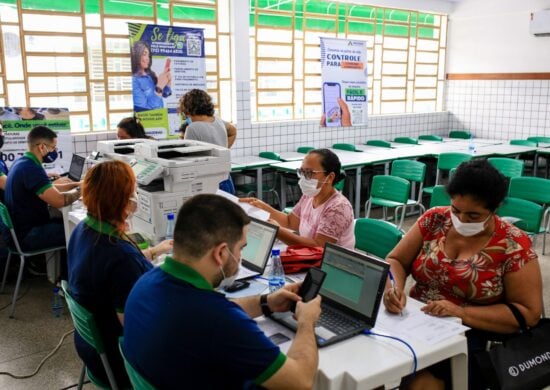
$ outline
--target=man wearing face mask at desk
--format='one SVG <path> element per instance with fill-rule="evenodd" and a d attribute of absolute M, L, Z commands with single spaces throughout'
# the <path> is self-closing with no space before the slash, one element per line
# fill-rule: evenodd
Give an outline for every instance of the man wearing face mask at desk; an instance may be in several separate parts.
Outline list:
<path fill-rule="evenodd" d="M 71 204 L 80 197 L 79 182 L 74 182 L 64 179 L 60 179 L 52 183 L 42 165 L 44 163 L 51 163 L 57 159 L 57 133 L 45 126 L 36 126 L 29 133 L 27 137 L 28 151 L 12 165 L 6 184 L 5 193 L 5 203 L 11 216 L 15 231 L 23 250 L 32 251 L 50 247 L 65 245 L 65 237 L 62 219 L 50 219 L 49 207 L 60 208 Z"/>

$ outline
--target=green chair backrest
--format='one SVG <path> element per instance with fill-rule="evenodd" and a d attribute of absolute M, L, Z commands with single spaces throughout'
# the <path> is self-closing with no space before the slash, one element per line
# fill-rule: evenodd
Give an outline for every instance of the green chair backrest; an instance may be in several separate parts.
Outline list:
<path fill-rule="evenodd" d="M 372 146 L 380 147 L 391 148 L 391 143 L 387 141 L 381 140 L 369 140 L 365 142 L 365 145 Z"/>
<path fill-rule="evenodd" d="M 449 170 L 457 167 L 463 162 L 471 160 L 472 156 L 466 153 L 461 153 L 452 152 L 448 153 L 441 153 L 438 158 L 437 169 L 444 170 Z"/>
<path fill-rule="evenodd" d="M 360 218 L 355 221 L 355 247 L 363 251 L 367 252 L 384 259 L 387 255 L 396 245 L 400 241 L 403 236 L 403 232 L 390 222 L 382 220 L 366 218 Z"/>
<path fill-rule="evenodd" d="M 426 164 L 419 161 L 413 160 L 404 159 L 402 160 L 397 160 L 393 161 L 391 168 L 391 175 L 403 178 L 411 181 L 423 183 L 424 181 L 426 170 Z"/>
<path fill-rule="evenodd" d="M 509 141 L 510 146 L 511 145 L 518 145 L 523 146 L 536 147 L 538 142 L 532 141 L 521 139 L 513 139 Z"/>
<path fill-rule="evenodd" d="M 415 145 L 418 144 L 418 140 L 416 138 L 410 137 L 396 137 L 395 139 L 394 137 L 394 142 L 398 143 L 413 144 Z"/>
<path fill-rule="evenodd" d="M 355 152 L 357 151 L 355 146 L 354 144 L 344 143 L 337 143 L 332 145 L 332 148 L 342 150 Z"/>
<path fill-rule="evenodd" d="M 510 180 L 508 196 L 528 200 L 536 203 L 540 205 L 550 205 L 550 179 L 535 177 L 529 177 L 523 176 L 521 177 L 514 177 Z"/>
<path fill-rule="evenodd" d="M 0 218 L 3 224 L 9 229 L 13 229 L 13 224 L 10 216 L 6 206 L 2 203 L 0 203 Z"/>
<path fill-rule="evenodd" d="M 537 144 L 540 143 L 550 143 L 550 137 L 546 136 L 532 136 L 527 138 L 528 141 L 536 142 Z"/>
<path fill-rule="evenodd" d="M 282 161 L 280 156 L 278 153 L 269 151 L 259 152 L 259 157 L 275 160 L 280 161 Z"/>
<path fill-rule="evenodd" d="M 541 222 L 543 214 L 543 206 L 528 200 L 511 197 L 506 197 L 495 213 L 502 217 L 511 217 L 520 219 L 514 224 L 526 232 L 529 233 L 535 234 L 539 232 Z"/>
<path fill-rule="evenodd" d="M 123 337 L 119 337 L 119 348 L 122 358 L 123 356 L 124 365 L 126 369 L 129 378 L 134 390 L 156 390 L 156 388 L 151 384 L 129 363 L 124 354 L 122 346 L 123 344 Z"/>
<path fill-rule="evenodd" d="M 444 139 L 440 136 L 436 135 L 421 135 L 417 138 L 420 140 L 434 141 L 438 141 L 440 142 Z"/>
<path fill-rule="evenodd" d="M 440 206 L 449 206 L 451 203 L 451 199 L 446 190 L 444 185 L 437 185 L 433 187 L 433 191 L 430 199 L 430 203 L 429 208 Z"/>
<path fill-rule="evenodd" d="M 518 177 L 522 176 L 523 172 L 524 162 L 523 160 L 508 158 L 494 157 L 487 159 L 494 167 L 506 177 L 510 178 L 514 177 Z"/>
<path fill-rule="evenodd" d="M 315 147 L 311 146 L 300 146 L 297 148 L 297 152 L 300 153 L 306 154 L 310 152 L 310 151 L 315 149 Z"/>
<path fill-rule="evenodd" d="M 74 299 L 70 293 L 68 283 L 65 279 L 61 283 L 65 297 L 73 322 L 75 328 L 81 337 L 89 344 L 96 349 L 98 354 L 102 354 L 105 350 L 98 328 L 92 313 L 77 302 Z"/>
<path fill-rule="evenodd" d="M 337 191 L 342 192 L 344 188 L 346 179 L 346 177 L 344 177 L 334 185 L 334 187 Z"/>
<path fill-rule="evenodd" d="M 451 138 L 468 139 L 472 138 L 472 133 L 468 131 L 460 130 L 451 130 L 449 133 L 449 137 Z"/>
<path fill-rule="evenodd" d="M 373 179 L 371 187 L 371 197 L 384 199 L 402 203 L 407 203 L 410 191 L 410 182 L 407 180 L 396 176 L 380 175 L 375 175 Z"/>

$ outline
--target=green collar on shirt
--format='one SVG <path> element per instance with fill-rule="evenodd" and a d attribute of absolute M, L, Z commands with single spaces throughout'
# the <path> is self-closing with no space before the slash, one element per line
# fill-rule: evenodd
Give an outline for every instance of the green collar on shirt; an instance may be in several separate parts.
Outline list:
<path fill-rule="evenodd" d="M 198 272 L 192 268 L 186 265 L 175 260 L 169 256 L 167 256 L 164 261 L 164 262 L 160 267 L 163 271 L 178 279 L 182 280 L 189 283 L 195 287 L 199 289 L 213 291 L 212 285 Z"/>
<path fill-rule="evenodd" d="M 42 167 L 42 164 L 34 154 L 30 152 L 25 152 L 24 156 L 30 159 L 35 162 L 38 166 Z"/>
<path fill-rule="evenodd" d="M 107 222 L 101 222 L 96 219 L 88 214 L 84 219 L 84 223 L 94 230 L 100 233 L 106 234 L 106 235 L 119 237 L 119 234 L 115 227 Z"/>

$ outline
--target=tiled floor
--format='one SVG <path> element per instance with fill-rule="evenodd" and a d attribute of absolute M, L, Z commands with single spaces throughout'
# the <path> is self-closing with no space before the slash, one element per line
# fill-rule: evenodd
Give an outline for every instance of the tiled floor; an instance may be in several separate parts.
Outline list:
<path fill-rule="evenodd" d="M 0 311 L 0 372 L 8 372 L 18 375 L 30 374 L 44 357 L 57 345 L 63 334 L 72 329 L 72 323 L 67 312 L 60 318 L 56 318 L 51 314 L 50 303 L 52 295 L 52 287 L 44 277 L 24 280 L 22 291 L 30 287 L 27 293 L 17 304 L 16 319 L 8 319 L 8 307 Z M 37 389 L 64 389 L 72 385 L 76 386 L 82 365 L 74 349 L 73 337 L 71 333 L 65 340 L 57 353 L 48 360 L 37 374 L 31 378 L 25 379 L 14 379 L 4 375 L 0 375 L 0 389 L 18 390 Z M 543 272 L 544 286 L 550 286 L 550 256 L 539 256 Z M 0 309 L 10 302 L 10 296 L 3 293 L 0 297 Z M 550 315 L 550 290 L 545 290 L 546 313 Z M 537 240 L 536 247 L 540 255 L 542 246 L 542 236 Z M 406 229 L 414 222 L 415 216 L 406 220 Z M 95 387 L 89 384 L 84 388 L 91 389 Z"/>

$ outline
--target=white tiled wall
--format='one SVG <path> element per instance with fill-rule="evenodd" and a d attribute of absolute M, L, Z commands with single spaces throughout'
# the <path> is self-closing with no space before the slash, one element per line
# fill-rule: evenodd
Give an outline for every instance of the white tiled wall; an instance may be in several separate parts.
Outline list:
<path fill-rule="evenodd" d="M 73 144 L 75 153 L 80 155 L 85 156 L 89 154 L 93 151 L 97 150 L 97 141 L 100 140 L 116 139 L 116 132 L 103 132 L 105 133 L 83 134 L 73 134 Z"/>
<path fill-rule="evenodd" d="M 470 129 L 476 137 L 504 139 L 523 139 L 529 136 L 543 135 L 550 136 L 550 80 L 453 80 L 446 83 L 446 108 L 449 113 L 449 129 Z"/>

